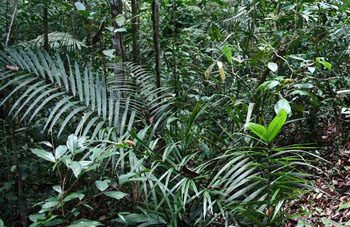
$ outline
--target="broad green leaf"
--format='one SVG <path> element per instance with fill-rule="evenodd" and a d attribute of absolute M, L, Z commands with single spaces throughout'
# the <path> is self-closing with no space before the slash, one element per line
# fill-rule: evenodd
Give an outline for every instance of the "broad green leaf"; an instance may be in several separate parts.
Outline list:
<path fill-rule="evenodd" d="M 269 143 L 271 143 L 277 135 L 284 124 L 287 118 L 287 113 L 283 108 L 272 121 L 268 127 L 266 132 L 265 137 Z"/>
<path fill-rule="evenodd" d="M 112 198 L 119 200 L 125 197 L 127 194 L 123 192 L 119 191 L 107 191 L 109 192 L 105 192 L 104 195 L 105 195 Z"/>
<path fill-rule="evenodd" d="M 320 63 L 326 68 L 329 70 L 333 69 L 332 68 L 332 64 L 326 61 L 321 61 Z"/>
<path fill-rule="evenodd" d="M 84 4 L 80 2 L 76 2 L 75 5 L 78 11 L 85 11 L 86 9 L 85 5 Z"/>
<path fill-rule="evenodd" d="M 56 201 L 48 201 L 50 202 L 46 202 L 42 207 L 44 209 L 50 208 L 55 206 L 60 202 Z"/>
<path fill-rule="evenodd" d="M 35 149 L 31 149 L 32 153 L 33 153 L 39 157 L 51 162 L 55 163 L 55 158 L 52 153 L 44 151 L 45 150 Z"/>
<path fill-rule="evenodd" d="M 289 94 L 292 95 L 298 95 L 305 96 L 309 96 L 309 92 L 302 90 L 295 90 Z"/>
<path fill-rule="evenodd" d="M 77 177 L 78 177 L 82 170 L 82 167 L 80 163 L 75 161 L 72 161 L 70 164 L 70 169 L 72 169 L 73 173 L 77 179 Z"/>
<path fill-rule="evenodd" d="M 275 104 L 274 109 L 277 115 L 282 109 L 284 109 L 290 117 L 291 113 L 291 107 L 289 103 L 286 99 L 283 98 L 281 99 Z"/>
<path fill-rule="evenodd" d="M 90 160 L 94 161 L 97 157 L 99 157 L 102 151 L 102 149 L 100 148 L 94 148 L 89 151 L 92 151 L 92 154 L 90 156 Z"/>
<path fill-rule="evenodd" d="M 79 198 L 79 200 L 82 200 L 85 196 L 84 194 L 76 192 L 74 192 L 65 197 L 63 201 L 66 202 L 70 201 L 71 200 Z"/>
<path fill-rule="evenodd" d="M 280 81 L 274 80 L 270 81 L 266 81 L 259 86 L 258 89 L 262 89 L 264 90 L 268 89 L 272 89 L 280 85 Z"/>
<path fill-rule="evenodd" d="M 232 64 L 232 52 L 230 47 L 226 45 L 224 45 L 223 50 L 223 52 L 226 57 L 228 61 L 228 62 Z"/>
<path fill-rule="evenodd" d="M 265 127 L 259 124 L 253 123 L 250 123 L 246 124 L 246 127 L 261 139 L 266 142 L 266 138 L 265 137 L 266 131 L 267 131 Z"/>
<path fill-rule="evenodd" d="M 104 225 L 100 223 L 100 222 L 88 220 L 86 219 L 81 219 L 77 221 L 76 221 L 72 224 L 67 227 L 89 227 L 102 226 Z"/>
<path fill-rule="evenodd" d="M 52 187 L 53 189 L 54 190 L 60 194 L 62 193 L 62 189 L 60 185 L 56 185 Z"/>
<path fill-rule="evenodd" d="M 316 63 L 317 62 L 322 65 L 330 71 L 331 69 L 332 71 L 332 64 L 326 61 L 325 61 L 323 57 L 317 57 L 316 59 Z"/>
<path fill-rule="evenodd" d="M 277 64 L 273 62 L 269 62 L 268 64 L 268 68 L 273 72 L 277 72 L 278 68 L 278 65 Z"/>
<path fill-rule="evenodd" d="M 126 20 L 124 16 L 125 15 L 118 15 L 115 19 L 115 20 L 119 27 L 121 27 L 125 24 Z"/>
<path fill-rule="evenodd" d="M 97 188 L 101 191 L 104 191 L 108 188 L 111 181 L 109 180 L 105 180 L 103 181 L 96 181 L 95 184 Z"/>
<path fill-rule="evenodd" d="M 308 71 L 313 74 L 315 72 L 316 68 L 314 67 L 308 67 Z"/>
<path fill-rule="evenodd" d="M 0 227 L 5 227 L 4 222 L 3 223 L 2 219 L 0 219 Z"/>
<path fill-rule="evenodd" d="M 63 155 L 67 152 L 67 147 L 62 145 L 61 145 L 57 147 L 55 151 L 55 156 L 57 160 Z"/>
<path fill-rule="evenodd" d="M 76 153 L 77 150 L 79 146 L 79 139 L 78 137 L 74 135 L 70 135 L 68 138 L 67 142 L 67 146 L 68 148 L 73 154 Z"/>
<path fill-rule="evenodd" d="M 128 182 L 129 178 L 131 178 L 135 176 L 137 174 L 133 172 L 128 172 L 130 173 L 120 175 L 119 178 L 119 185 L 121 185 L 126 182 Z"/>
<path fill-rule="evenodd" d="M 46 215 L 44 214 L 32 214 L 34 215 L 30 215 L 29 218 L 31 221 L 35 223 L 39 221 L 40 220 L 44 220 L 46 219 Z"/>

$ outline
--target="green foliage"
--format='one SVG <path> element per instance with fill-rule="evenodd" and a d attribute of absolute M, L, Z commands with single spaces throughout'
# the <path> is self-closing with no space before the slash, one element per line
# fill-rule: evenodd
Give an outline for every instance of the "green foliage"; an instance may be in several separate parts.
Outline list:
<path fill-rule="evenodd" d="M 349 73 L 349 3 L 345 1 L 281 1 L 167 0 L 161 1 L 160 10 L 161 88 L 156 87 L 156 78 L 151 70 L 155 65 L 153 37 L 151 1 L 132 1 L 140 3 L 139 11 L 128 1 L 113 1 L 122 4 L 115 13 L 109 2 L 93 0 L 89 1 L 18 1 L 18 10 L 15 14 L 14 25 L 10 28 L 13 5 L 11 0 L 0 0 L 0 39 L 3 44 L 11 28 L 9 46 L 0 46 L 0 100 L 1 116 L 0 165 L 5 167 L 0 170 L 0 225 L 51 226 L 283 226 L 286 222 L 289 201 L 312 189 L 313 171 L 325 153 L 323 146 L 332 144 L 332 151 L 337 148 L 334 144 L 345 144 L 348 139 Z M 44 7 L 48 9 L 48 51 L 44 51 Z M 326 218 L 318 220 L 320 225 L 341 225 Z M 343 203 L 338 210 L 349 209 L 348 203 Z M 317 149 L 304 145 L 312 143 Z M 309 225 L 299 221 L 300 227 Z"/>
<path fill-rule="evenodd" d="M 60 48 L 65 49 L 69 51 L 79 50 L 86 46 L 84 43 L 74 38 L 71 34 L 62 32 L 53 32 L 48 34 L 48 39 L 49 45 L 51 49 L 58 49 Z M 44 39 L 42 35 L 41 35 L 36 38 L 36 39 L 29 41 L 29 44 L 32 44 L 38 47 L 42 47 L 44 44 Z"/>
<path fill-rule="evenodd" d="M 267 128 L 261 125 L 253 123 L 249 123 L 245 126 L 248 128 L 256 135 L 265 142 L 268 143 L 272 143 L 274 139 L 277 135 L 283 126 L 287 118 L 287 112 L 285 109 L 281 109 L 275 117 L 271 122 Z"/>

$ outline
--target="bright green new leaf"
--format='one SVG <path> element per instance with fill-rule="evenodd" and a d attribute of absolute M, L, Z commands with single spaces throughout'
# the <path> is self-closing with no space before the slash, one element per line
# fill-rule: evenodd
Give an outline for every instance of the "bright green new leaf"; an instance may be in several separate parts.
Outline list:
<path fill-rule="evenodd" d="M 265 137 L 266 131 L 267 131 L 265 127 L 259 124 L 253 123 L 248 123 L 247 122 L 246 127 L 261 139 L 266 142 L 267 141 Z"/>
<path fill-rule="evenodd" d="M 330 71 L 331 69 L 332 71 L 332 64 L 326 61 L 325 61 L 323 57 L 317 57 L 316 60 L 316 62 L 322 65 Z"/>
<path fill-rule="evenodd" d="M 230 47 L 226 45 L 224 45 L 223 50 L 223 52 L 226 57 L 228 61 L 228 62 L 232 64 L 232 52 Z"/>
<path fill-rule="evenodd" d="M 112 198 L 119 200 L 125 197 L 127 194 L 123 192 L 119 191 L 107 191 L 109 192 L 105 192 L 104 195 L 105 195 Z"/>
<path fill-rule="evenodd" d="M 277 135 L 284 124 L 287 118 L 287 113 L 283 108 L 276 116 L 272 121 L 268 127 L 266 132 L 265 137 L 269 143 L 271 143 Z"/>
<path fill-rule="evenodd" d="M 45 150 L 35 149 L 31 149 L 32 153 L 33 153 L 39 157 L 51 162 L 55 163 L 55 158 L 52 153 L 44 151 Z"/>

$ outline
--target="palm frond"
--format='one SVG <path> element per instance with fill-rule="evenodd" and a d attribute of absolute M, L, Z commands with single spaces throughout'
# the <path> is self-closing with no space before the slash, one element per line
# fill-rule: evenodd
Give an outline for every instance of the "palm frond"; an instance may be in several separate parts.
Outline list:
<path fill-rule="evenodd" d="M 63 47 L 67 48 L 68 51 L 72 51 L 79 50 L 86 46 L 84 42 L 80 41 L 72 36 L 71 34 L 63 32 L 53 32 L 48 34 L 48 41 L 51 49 L 57 49 Z M 34 45 L 38 47 L 42 47 L 44 44 L 44 38 L 42 34 L 35 39 L 28 42 L 30 44 Z"/>
<path fill-rule="evenodd" d="M 171 109 L 171 105 L 175 102 L 170 92 L 171 88 L 166 87 L 158 88 L 156 87 L 155 76 L 150 73 L 144 69 L 140 66 L 133 63 L 123 63 L 112 67 L 118 67 L 120 74 L 108 77 L 108 85 L 109 91 L 119 91 L 123 94 L 131 98 L 132 102 L 132 107 L 138 110 L 137 113 L 142 115 L 142 118 L 148 119 L 149 123 L 154 123 L 161 119 L 165 119 Z"/>
<path fill-rule="evenodd" d="M 122 99 L 119 91 L 109 91 L 104 76 L 97 73 L 93 73 L 89 68 L 82 68 L 76 61 L 73 68 L 70 64 L 66 65 L 59 55 L 51 56 L 46 52 L 39 49 L 35 50 L 20 48 L 8 48 L 4 52 L 0 52 L 0 67 L 5 70 L 0 71 L 0 79 L 3 84 L 0 88 L 1 91 L 7 88 L 11 87 L 11 92 L 1 101 L 0 106 L 16 95 L 15 101 L 9 112 L 10 116 L 14 118 L 17 117 L 22 121 L 26 120 L 30 122 L 40 113 L 41 115 L 46 109 L 50 113 L 45 123 L 44 130 L 52 131 L 55 125 L 60 121 L 60 127 L 58 131 L 58 136 L 62 133 L 66 126 L 75 124 L 77 125 L 75 133 L 83 135 L 92 134 L 92 139 L 97 136 L 100 129 L 105 128 L 115 128 L 118 135 L 122 135 L 128 132 L 126 128 L 130 129 L 135 119 L 135 110 L 130 107 L 130 97 L 125 97 Z M 79 124 L 76 120 L 81 118 Z"/>

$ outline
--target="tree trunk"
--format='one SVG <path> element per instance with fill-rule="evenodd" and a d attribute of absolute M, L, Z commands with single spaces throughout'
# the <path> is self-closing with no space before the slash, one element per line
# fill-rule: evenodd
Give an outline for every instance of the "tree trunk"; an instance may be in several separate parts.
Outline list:
<path fill-rule="evenodd" d="M 124 48 L 123 43 L 122 33 L 120 32 L 113 32 L 113 47 L 115 50 L 115 52 L 116 56 L 120 58 L 120 62 L 124 62 L 125 60 Z M 121 14 L 122 14 L 123 9 L 121 0 L 111 0 L 110 4 L 112 15 L 113 20 L 112 25 L 114 29 L 115 30 L 120 28 L 118 24 L 115 20 L 115 17 Z"/>
<path fill-rule="evenodd" d="M 173 43 L 172 48 L 173 66 L 173 78 L 174 82 L 175 92 L 176 97 L 180 96 L 179 95 L 179 79 L 177 75 L 177 63 L 176 58 L 177 54 L 176 47 L 176 39 L 177 41 L 176 34 L 176 15 L 177 9 L 176 4 L 176 0 L 172 0 L 172 12 L 173 26 L 172 33 Z"/>
<path fill-rule="evenodd" d="M 13 13 L 11 17 L 11 21 L 9 27 L 8 33 L 6 38 L 5 45 L 8 46 L 8 44 L 9 44 L 12 32 L 15 20 L 18 9 L 18 7 L 17 0 L 13 0 Z"/>
<path fill-rule="evenodd" d="M 49 50 L 49 46 L 48 31 L 48 7 L 47 3 L 44 2 L 43 9 L 43 31 L 44 47 L 47 52 Z"/>
<path fill-rule="evenodd" d="M 154 43 L 155 59 L 156 65 L 155 69 L 156 73 L 156 84 L 157 88 L 160 88 L 161 86 L 161 80 L 160 73 L 161 75 L 160 66 L 160 49 L 159 30 L 159 1 L 157 0 L 153 0 L 152 5 L 152 17 L 153 25 Z"/>
<path fill-rule="evenodd" d="M 133 0 L 131 1 L 132 9 L 132 32 L 133 50 L 133 61 L 136 63 L 140 64 L 140 48 L 138 43 L 139 37 L 139 30 L 140 24 L 139 9 L 140 5 L 139 0 Z"/>

